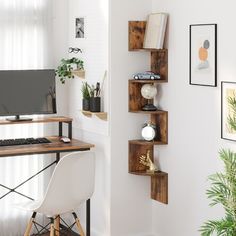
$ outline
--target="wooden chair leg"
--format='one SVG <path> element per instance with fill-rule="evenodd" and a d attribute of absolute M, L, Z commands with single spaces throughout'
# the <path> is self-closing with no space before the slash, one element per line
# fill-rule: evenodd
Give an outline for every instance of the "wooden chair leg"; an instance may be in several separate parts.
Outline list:
<path fill-rule="evenodd" d="M 55 235 L 54 232 L 54 220 L 55 219 L 51 218 L 50 231 L 50 236 L 54 236 Z"/>
<path fill-rule="evenodd" d="M 60 236 L 60 215 L 57 215 L 54 220 L 54 226 L 55 232 L 55 236 Z"/>
<path fill-rule="evenodd" d="M 71 213 L 73 214 L 76 224 L 77 227 L 79 231 L 79 233 L 81 236 L 85 236 L 84 232 L 83 231 L 82 227 L 78 218 L 75 212 Z"/>
<path fill-rule="evenodd" d="M 33 224 L 33 222 L 35 218 L 37 213 L 35 212 L 33 212 L 32 217 L 31 217 L 26 229 L 25 234 L 24 232 L 24 236 L 30 236 L 30 234 Z"/>

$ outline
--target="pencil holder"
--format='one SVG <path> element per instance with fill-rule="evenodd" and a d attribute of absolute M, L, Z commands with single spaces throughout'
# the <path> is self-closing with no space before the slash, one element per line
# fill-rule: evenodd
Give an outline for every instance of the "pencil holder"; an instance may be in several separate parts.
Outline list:
<path fill-rule="evenodd" d="M 93 112 L 100 112 L 101 110 L 101 97 L 91 97 L 90 100 L 90 111 Z"/>

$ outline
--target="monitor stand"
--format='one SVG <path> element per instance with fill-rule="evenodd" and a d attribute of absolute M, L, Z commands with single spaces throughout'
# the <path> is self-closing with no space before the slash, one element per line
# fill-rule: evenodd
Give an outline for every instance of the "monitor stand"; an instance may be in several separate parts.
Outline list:
<path fill-rule="evenodd" d="M 5 120 L 12 122 L 20 122 L 27 121 L 31 121 L 34 119 L 27 117 L 21 118 L 20 115 L 17 115 L 13 118 L 8 118 Z"/>

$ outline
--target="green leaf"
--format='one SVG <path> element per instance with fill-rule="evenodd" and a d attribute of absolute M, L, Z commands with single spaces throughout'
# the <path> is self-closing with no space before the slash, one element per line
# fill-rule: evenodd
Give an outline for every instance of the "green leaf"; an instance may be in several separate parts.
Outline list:
<path fill-rule="evenodd" d="M 214 233 L 218 236 L 236 236 L 236 153 L 229 150 L 222 149 L 219 153 L 220 157 L 224 164 L 224 173 L 216 173 L 212 175 L 208 178 L 211 183 L 211 187 L 206 192 L 207 196 L 211 201 L 210 206 L 214 206 L 214 205 L 218 204 L 222 205 L 225 211 L 225 218 L 218 220 L 210 220 L 206 222 L 201 226 L 200 231 L 202 236 L 210 236 L 214 234 Z"/>
<path fill-rule="evenodd" d="M 77 58 L 73 57 L 74 58 L 66 59 L 62 58 L 60 64 L 55 71 L 57 76 L 61 79 L 59 80 L 64 84 L 67 78 L 68 79 L 74 78 L 74 75 L 72 74 L 73 66 L 71 65 L 76 65 L 78 69 L 84 69 L 83 63 L 84 63 L 83 61 Z"/>

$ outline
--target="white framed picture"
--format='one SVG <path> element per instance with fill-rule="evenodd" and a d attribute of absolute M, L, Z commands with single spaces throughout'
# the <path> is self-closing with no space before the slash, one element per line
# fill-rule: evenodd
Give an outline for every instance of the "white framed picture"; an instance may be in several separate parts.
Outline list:
<path fill-rule="evenodd" d="M 221 84 L 221 138 L 229 140 L 236 141 L 236 82 L 224 82 L 224 80 Z"/>
<path fill-rule="evenodd" d="M 75 20 L 75 38 L 80 39 L 85 38 L 85 17 L 76 17 Z"/>
<path fill-rule="evenodd" d="M 216 87 L 217 85 L 217 24 L 195 24 L 190 26 L 189 32 L 190 34 L 190 84 L 193 85 L 209 86 Z"/>

